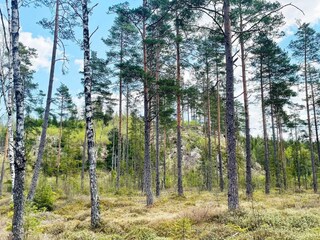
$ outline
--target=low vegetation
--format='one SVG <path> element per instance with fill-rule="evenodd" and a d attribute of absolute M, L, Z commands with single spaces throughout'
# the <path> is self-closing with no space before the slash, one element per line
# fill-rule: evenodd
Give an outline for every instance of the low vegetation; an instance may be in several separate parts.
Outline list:
<path fill-rule="evenodd" d="M 240 194 L 241 202 L 240 210 L 235 212 L 228 212 L 227 205 L 226 193 L 218 193 L 200 192 L 189 189 L 183 198 L 178 196 L 170 190 L 164 191 L 161 197 L 157 199 L 152 207 L 145 207 L 145 198 L 141 192 L 122 192 L 115 195 L 108 193 L 101 196 L 100 201 L 102 224 L 98 229 L 92 230 L 90 226 L 90 198 L 88 194 L 73 193 L 70 197 L 63 193 L 55 193 L 55 200 L 51 208 L 43 207 L 52 201 L 46 196 L 46 191 L 52 191 L 49 184 L 44 184 L 44 187 L 40 188 L 42 193 L 37 195 L 41 205 L 37 203 L 26 207 L 25 230 L 26 240 L 64 239 L 79 240 L 126 239 L 207 239 L 262 240 L 311 240 L 320 239 L 320 218 L 319 211 L 320 203 L 319 195 L 306 191 L 301 193 L 289 192 L 280 194 L 275 192 L 268 196 L 260 191 L 255 192 L 252 200 L 247 200 L 244 193 Z M 9 234 L 9 230 L 11 226 L 12 206 L 10 196 L 6 194 L 0 201 L 0 239 L 6 239 Z"/>

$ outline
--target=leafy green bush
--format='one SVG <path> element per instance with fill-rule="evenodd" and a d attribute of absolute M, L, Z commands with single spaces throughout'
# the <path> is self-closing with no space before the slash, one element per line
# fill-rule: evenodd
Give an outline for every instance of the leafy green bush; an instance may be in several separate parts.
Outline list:
<path fill-rule="evenodd" d="M 35 196 L 33 201 L 35 205 L 38 209 L 44 209 L 50 211 L 54 210 L 53 209 L 53 205 L 56 197 L 50 185 L 45 182 L 41 184 L 40 184 L 37 190 L 36 191 Z"/>

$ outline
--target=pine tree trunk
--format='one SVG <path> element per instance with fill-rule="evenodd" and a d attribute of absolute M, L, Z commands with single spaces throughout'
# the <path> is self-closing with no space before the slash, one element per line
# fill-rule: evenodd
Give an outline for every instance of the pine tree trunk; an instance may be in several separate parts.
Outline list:
<path fill-rule="evenodd" d="M 14 210 L 12 222 L 12 231 L 14 240 L 22 240 L 24 237 L 23 217 L 24 213 L 24 198 L 25 176 L 26 161 L 25 154 L 25 149 L 24 136 L 25 132 L 24 127 L 24 87 L 23 81 L 20 75 L 20 67 L 19 44 L 19 30 L 20 26 L 19 19 L 19 2 L 16 0 L 12 0 L 11 3 L 12 19 L 11 23 L 12 54 L 13 80 L 14 84 L 15 95 L 16 109 L 16 121 L 15 144 L 15 152 L 14 167 L 15 175 L 13 193 L 13 198 Z"/>
<path fill-rule="evenodd" d="M 297 142 L 299 147 L 298 146 L 297 153 L 298 151 L 297 158 L 297 169 L 298 167 L 297 171 L 298 173 L 297 172 L 298 176 L 298 186 L 300 190 L 301 186 L 301 169 L 300 164 L 301 156 L 300 158 L 301 154 L 301 145 L 299 141 L 298 143 L 297 130 L 297 126 L 295 126 L 295 130 L 296 142 Z"/>
<path fill-rule="evenodd" d="M 165 126 L 164 129 L 164 137 L 163 135 L 164 141 L 164 145 L 163 147 L 164 151 L 163 166 L 163 189 L 165 189 L 166 183 L 166 152 L 167 148 L 166 150 L 167 145 L 166 147 L 167 139 L 167 131 Z"/>
<path fill-rule="evenodd" d="M 239 208 L 238 183 L 237 169 L 236 152 L 236 143 L 235 126 L 234 91 L 234 83 L 233 60 L 232 49 L 231 30 L 230 9 L 230 5 L 229 0 L 224 0 L 223 10 L 224 14 L 224 34 L 225 44 L 226 66 L 226 115 L 227 137 L 227 145 L 228 167 L 228 177 L 229 181 L 228 186 L 228 210 L 234 210 Z"/>
<path fill-rule="evenodd" d="M 87 4 L 87 0 L 82 0 L 82 10 L 83 32 L 83 38 L 84 60 L 84 82 L 85 104 L 86 128 L 87 139 L 87 143 L 88 159 L 90 167 L 89 168 L 90 187 L 91 199 L 91 225 L 94 229 L 100 225 L 99 201 L 98 192 L 96 172 L 96 157 L 94 143 L 94 133 L 92 115 L 92 105 L 91 92 L 92 80 L 90 64 L 90 46 L 89 23 L 89 14 Z"/>
<path fill-rule="evenodd" d="M 241 0 L 240 3 L 240 33 L 241 35 L 239 39 L 240 40 L 241 60 L 242 72 L 243 94 L 244 101 L 245 123 L 245 135 L 246 141 L 245 145 L 246 153 L 246 194 L 248 198 L 251 198 L 252 196 L 253 191 L 252 186 L 252 175 L 251 170 L 252 166 L 251 157 L 251 145 L 250 141 L 251 141 L 250 133 L 249 110 L 247 91 L 246 67 L 245 58 L 245 51 L 243 35 L 243 22 L 241 4 Z M 270 191 L 270 180 L 269 165 L 265 166 L 266 175 L 266 179 L 265 192 L 268 194 Z"/>
<path fill-rule="evenodd" d="M 3 181 L 5 173 L 5 163 L 7 158 L 8 152 L 8 145 L 9 137 L 9 133 L 8 129 L 7 129 L 5 141 L 3 156 L 3 159 L 1 167 L 0 185 L 0 197 L 2 196 L 3 192 Z"/>
<path fill-rule="evenodd" d="M 277 119 L 278 124 L 279 134 L 280 156 L 280 157 L 282 165 L 282 169 L 283 179 L 284 189 L 287 190 L 287 181 L 286 166 L 286 162 L 284 150 L 284 142 L 283 137 L 282 122 L 280 116 L 278 116 L 278 121 Z"/>
<path fill-rule="evenodd" d="M 317 181 L 317 173 L 315 162 L 314 152 L 313 148 L 312 137 L 311 121 L 310 117 L 309 98 L 308 89 L 307 70 L 307 59 L 306 46 L 305 46 L 304 65 L 304 75 L 305 85 L 306 103 L 307 117 L 309 144 L 311 161 L 312 167 L 313 187 L 314 192 L 316 193 L 317 191 L 318 186 Z"/>
<path fill-rule="evenodd" d="M 270 164 L 269 155 L 269 150 L 267 126 L 265 111 L 266 111 L 265 104 L 264 89 L 263 74 L 262 55 L 260 58 L 260 86 L 261 102 L 262 120 L 263 126 L 264 146 L 264 153 L 265 173 L 265 193 L 268 194 L 270 193 L 270 175 L 269 168 Z"/>
<path fill-rule="evenodd" d="M 207 128 L 208 148 L 208 160 L 209 164 L 208 175 L 208 190 L 211 191 L 212 191 L 213 183 L 213 173 L 214 169 L 213 165 L 212 152 L 211 133 L 211 104 L 210 91 L 211 85 L 210 87 L 209 70 L 209 65 L 207 57 L 206 58 L 206 85 L 207 109 Z"/>
<path fill-rule="evenodd" d="M 126 91 L 127 95 L 126 100 L 126 186 L 128 187 L 129 168 L 129 86 L 127 82 L 126 87 Z"/>
<path fill-rule="evenodd" d="M 116 186 L 116 191 L 119 191 L 120 187 L 120 172 L 122 153 L 122 109 L 122 75 L 121 77 L 122 72 L 123 52 L 123 40 L 122 31 L 120 34 L 120 66 L 119 85 L 119 120 L 118 139 L 118 150 L 117 167 Z"/>
<path fill-rule="evenodd" d="M 42 129 L 39 146 L 38 152 L 33 175 L 27 199 L 31 202 L 33 200 L 37 185 L 41 167 L 43 159 L 43 155 L 45 147 L 46 140 L 46 136 L 48 124 L 50 112 L 50 107 L 52 100 L 52 95 L 54 76 L 56 59 L 57 45 L 58 41 L 59 21 L 59 9 L 60 1 L 56 0 L 55 19 L 53 46 L 51 62 L 49 78 L 49 82 L 46 102 L 46 106 L 44 116 L 42 127 Z"/>
<path fill-rule="evenodd" d="M 176 68 L 177 73 L 176 78 L 176 85 L 178 89 L 177 96 L 177 126 L 177 161 L 178 181 L 178 186 L 177 184 L 178 190 L 178 194 L 179 196 L 183 196 L 183 190 L 182 169 L 182 152 L 181 131 L 181 96 L 180 92 L 181 80 L 181 76 L 180 69 L 181 71 L 180 60 L 180 47 L 179 38 L 180 36 L 178 18 L 176 18 L 176 39 L 177 37 L 176 44 Z"/>
<path fill-rule="evenodd" d="M 84 140 L 83 144 L 82 159 L 81 177 L 81 190 L 83 193 L 84 189 L 84 174 L 85 170 L 86 154 L 86 149 L 87 141 L 86 126 L 85 128 Z"/>
<path fill-rule="evenodd" d="M 152 183 L 151 161 L 150 156 L 150 124 L 149 101 L 149 92 L 148 81 L 147 54 L 147 48 L 145 40 L 146 40 L 146 16 L 144 16 L 143 19 L 143 31 L 142 35 L 143 45 L 143 56 L 144 78 L 144 114 L 144 132 L 145 136 L 144 163 L 144 191 L 146 194 L 146 202 L 147 206 L 151 206 L 153 204 Z M 143 0 L 143 7 L 146 8 L 147 6 L 147 0 Z"/>
<path fill-rule="evenodd" d="M 224 190 L 223 168 L 222 156 L 221 149 L 221 113 L 220 105 L 221 107 L 220 98 L 220 85 L 219 72 L 218 65 L 216 62 L 216 66 L 217 84 L 217 123 L 218 131 L 217 135 L 218 141 L 218 147 L 217 145 L 218 151 L 218 156 L 219 174 L 219 181 L 220 191 L 223 192 Z"/>
<path fill-rule="evenodd" d="M 273 159 L 275 164 L 276 176 L 276 186 L 277 188 L 281 188 L 282 187 L 281 184 L 280 173 L 280 169 L 279 160 L 277 158 L 277 140 L 275 130 L 274 114 L 273 105 L 271 105 L 271 115 L 272 133 L 273 151 Z"/>
<path fill-rule="evenodd" d="M 156 53 L 156 71 L 155 76 L 157 84 L 156 87 L 156 127 L 155 125 L 156 131 L 156 197 L 159 197 L 160 195 L 160 171 L 159 167 L 160 161 L 160 143 L 159 136 L 160 138 L 159 129 L 159 114 L 160 106 L 159 87 L 159 83 L 158 85 L 159 80 L 159 76 L 160 66 L 159 62 L 160 52 L 160 48 L 161 47 L 157 46 Z"/>

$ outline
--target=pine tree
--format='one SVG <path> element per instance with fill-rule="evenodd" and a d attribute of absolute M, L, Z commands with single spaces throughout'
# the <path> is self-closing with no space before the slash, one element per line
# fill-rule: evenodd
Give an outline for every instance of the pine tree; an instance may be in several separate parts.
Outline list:
<path fill-rule="evenodd" d="M 72 100 L 68 87 L 65 84 L 61 83 L 61 84 L 57 89 L 54 100 L 58 107 L 58 110 L 60 110 L 58 114 L 60 118 L 59 122 L 59 130 L 58 149 L 58 153 L 56 167 L 56 184 L 58 187 L 58 182 L 60 166 L 61 162 L 61 146 L 63 131 L 63 122 L 65 118 L 69 115 L 75 115 L 76 113 L 76 107 Z"/>

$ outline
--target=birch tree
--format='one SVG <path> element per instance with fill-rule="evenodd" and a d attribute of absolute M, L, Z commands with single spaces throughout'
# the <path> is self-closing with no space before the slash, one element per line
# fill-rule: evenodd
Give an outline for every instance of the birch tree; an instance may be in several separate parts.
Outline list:
<path fill-rule="evenodd" d="M 22 78 L 20 76 L 20 67 L 19 44 L 19 30 L 20 26 L 19 11 L 19 4 L 17 0 L 11 0 L 11 12 L 12 16 L 11 21 L 12 56 L 13 78 L 15 94 L 16 116 L 15 146 L 15 159 L 14 163 L 15 169 L 15 176 L 14 180 L 15 182 L 13 190 L 13 195 L 14 211 L 12 223 L 12 227 L 13 239 L 16 240 L 24 239 L 23 215 L 24 213 L 24 199 L 25 177 L 26 160 L 25 156 L 24 131 L 24 90 Z"/>
<path fill-rule="evenodd" d="M 98 194 L 97 180 L 96 171 L 96 158 L 94 142 L 94 133 L 92 117 L 92 98 L 91 96 L 92 80 L 90 62 L 90 44 L 89 23 L 89 19 L 88 0 L 82 0 L 82 13 L 83 35 L 83 40 L 84 62 L 84 83 L 85 105 L 86 131 L 87 139 L 87 149 L 89 165 L 90 190 L 91 196 L 91 226 L 94 228 L 98 227 L 100 224 L 99 199 Z"/>

